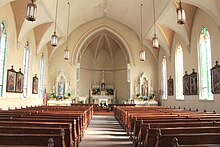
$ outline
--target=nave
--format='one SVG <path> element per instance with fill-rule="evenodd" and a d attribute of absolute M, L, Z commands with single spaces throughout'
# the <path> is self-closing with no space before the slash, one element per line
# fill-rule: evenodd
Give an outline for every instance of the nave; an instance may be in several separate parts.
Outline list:
<path fill-rule="evenodd" d="M 114 106 L 114 117 L 111 111 L 100 112 L 102 114 L 94 113 L 93 106 L 87 105 L 73 105 L 71 106 L 48 106 L 30 107 L 4 111 L 5 110 L 0 110 L 0 147 L 50 147 L 123 147 L 134 147 L 132 146 L 144 147 L 220 147 L 220 114 L 213 112 L 194 110 L 189 110 L 178 108 L 170 108 L 162 106 Z"/>
<path fill-rule="evenodd" d="M 113 117 L 115 116 L 105 115 L 94 115 L 85 133 L 85 136 L 83 137 L 81 142 L 79 146 L 82 147 L 115 147 L 113 146 L 120 147 L 132 147 L 134 146 L 132 142 L 130 141 L 128 136 L 126 133 L 119 124 L 117 120 Z"/>

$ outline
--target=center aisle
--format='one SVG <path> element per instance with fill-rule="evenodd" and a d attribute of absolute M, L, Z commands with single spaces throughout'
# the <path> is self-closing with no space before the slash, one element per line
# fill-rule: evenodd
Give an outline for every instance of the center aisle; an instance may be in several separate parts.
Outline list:
<path fill-rule="evenodd" d="M 91 121 L 89 125 L 81 142 L 79 145 L 81 147 L 132 147 L 134 146 L 127 135 L 114 117 L 115 116 L 99 116 L 95 115 Z"/>

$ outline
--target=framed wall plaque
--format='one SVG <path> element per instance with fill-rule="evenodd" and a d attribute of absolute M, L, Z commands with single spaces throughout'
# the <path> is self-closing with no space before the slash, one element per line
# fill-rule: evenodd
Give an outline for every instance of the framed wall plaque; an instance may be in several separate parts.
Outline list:
<path fill-rule="evenodd" d="M 219 94 L 220 92 L 220 64 L 219 66 L 218 61 L 216 61 L 216 65 L 211 69 L 211 81 L 212 85 L 211 83 L 211 89 L 212 93 L 217 94 Z"/>
<path fill-rule="evenodd" d="M 198 90 L 197 85 L 197 72 L 196 74 L 195 69 L 193 69 L 192 73 L 190 75 L 190 94 L 193 95 L 197 95 L 198 93 L 198 91 L 197 88 Z"/>
<path fill-rule="evenodd" d="M 32 94 L 38 94 L 38 81 L 37 74 L 35 74 L 34 78 L 33 76 L 32 89 Z"/>
<path fill-rule="evenodd" d="M 9 68 L 7 71 L 7 79 L 6 88 L 6 92 L 15 92 L 16 77 L 16 72 L 13 68 L 13 67 L 12 65 L 10 70 Z"/>
<path fill-rule="evenodd" d="M 19 72 L 16 72 L 16 83 L 15 92 L 22 93 L 23 91 L 24 80 L 24 76 L 22 72 L 21 73 L 21 69 L 20 67 Z"/>
<path fill-rule="evenodd" d="M 190 95 L 190 75 L 187 74 L 187 71 L 186 71 L 184 76 L 183 77 L 183 95 Z"/>
<path fill-rule="evenodd" d="M 174 91 L 173 82 L 173 78 L 172 80 L 171 75 L 167 83 L 168 85 L 167 84 L 168 90 L 168 96 L 170 96 L 174 95 Z"/>

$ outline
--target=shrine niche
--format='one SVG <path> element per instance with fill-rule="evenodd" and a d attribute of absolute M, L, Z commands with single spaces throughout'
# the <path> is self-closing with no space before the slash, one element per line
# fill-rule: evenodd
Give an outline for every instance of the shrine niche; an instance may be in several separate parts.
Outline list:
<path fill-rule="evenodd" d="M 144 96 L 142 97 L 147 96 L 149 95 L 149 83 L 146 75 L 144 74 L 143 73 L 140 79 L 140 96 Z"/>
<path fill-rule="evenodd" d="M 62 98 L 66 98 L 71 96 L 71 90 L 70 81 L 67 77 L 63 72 L 60 72 L 57 76 L 54 83 L 53 84 L 52 88 L 52 92 L 55 98 L 56 97 L 57 99 Z"/>

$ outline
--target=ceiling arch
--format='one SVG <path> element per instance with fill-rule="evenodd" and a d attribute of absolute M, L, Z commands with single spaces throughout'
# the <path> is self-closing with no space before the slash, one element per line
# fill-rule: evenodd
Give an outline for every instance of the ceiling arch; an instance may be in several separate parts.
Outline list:
<path fill-rule="evenodd" d="M 83 0 L 77 1 L 71 0 L 60 0 L 58 8 L 57 34 L 61 39 L 61 43 L 66 42 L 67 6 L 68 1 L 71 3 L 70 30 L 68 36 L 76 29 L 85 24 L 94 20 L 99 19 L 105 17 L 121 23 L 129 28 L 133 31 L 140 36 L 140 5 L 140 1 L 134 1 L 122 0 L 118 1 L 108 0 L 94 0 L 88 4 L 88 0 Z M 220 27 L 220 4 L 219 0 L 183 0 L 183 6 L 186 11 L 188 20 L 186 26 L 180 26 L 176 24 L 176 8 L 179 0 L 155 0 L 156 12 L 156 21 L 159 26 L 165 26 L 170 29 L 179 35 L 183 39 L 187 46 L 191 45 L 190 44 L 191 31 L 193 23 L 193 19 L 197 8 L 198 8 L 206 12 L 213 20 Z M 37 16 L 37 22 L 27 22 L 25 18 L 25 12 L 27 4 L 31 0 L 0 0 L 0 7 L 4 7 L 5 5 L 10 4 L 12 8 L 14 15 L 16 25 L 17 35 L 17 39 L 18 43 L 22 41 L 25 37 L 32 29 L 36 32 L 42 31 L 38 28 L 40 28 L 44 31 L 43 35 L 36 35 L 36 43 L 38 43 L 37 48 L 37 53 L 38 53 L 45 48 L 50 40 L 51 35 L 53 32 L 55 21 L 54 23 L 55 7 L 56 3 L 52 0 L 37 0 L 36 3 L 38 7 Z M 152 0 L 143 0 L 142 2 L 144 6 L 143 9 L 143 31 L 145 43 L 152 39 L 153 22 Z M 166 39 L 168 34 L 163 29 L 163 32 L 159 32 L 158 36 L 162 43 L 161 46 L 163 50 L 169 48 L 169 44 Z M 145 46 L 151 50 L 151 44 L 146 43 Z M 110 39 L 106 36 L 107 38 L 107 44 L 109 44 Z M 50 22 L 50 25 L 42 25 Z M 155 57 L 155 52 L 151 51 L 153 54 Z"/>
<path fill-rule="evenodd" d="M 95 27 L 91 29 L 85 33 L 84 34 L 78 42 L 77 44 L 73 50 L 72 55 L 72 63 L 78 63 L 83 52 L 88 46 L 88 45 L 92 45 L 89 47 L 90 49 L 93 44 L 96 44 L 97 45 L 95 51 L 97 56 L 97 51 L 99 47 L 97 47 L 101 45 L 102 39 L 103 41 L 105 40 L 108 45 L 108 40 L 112 40 L 116 46 L 120 47 L 120 48 L 123 52 L 126 58 L 128 64 L 129 63 L 132 65 L 134 65 L 134 58 L 131 52 L 131 49 L 129 43 L 125 40 L 127 40 L 121 33 L 111 26 L 110 26 L 106 24 L 102 24 L 100 25 Z M 113 50 L 110 49 L 112 48 L 107 47 L 110 55 L 111 57 L 113 54 Z M 95 39 L 95 43 L 94 42 Z M 103 33 L 104 32 L 106 33 Z M 76 60 L 73 60 L 74 59 Z"/>

